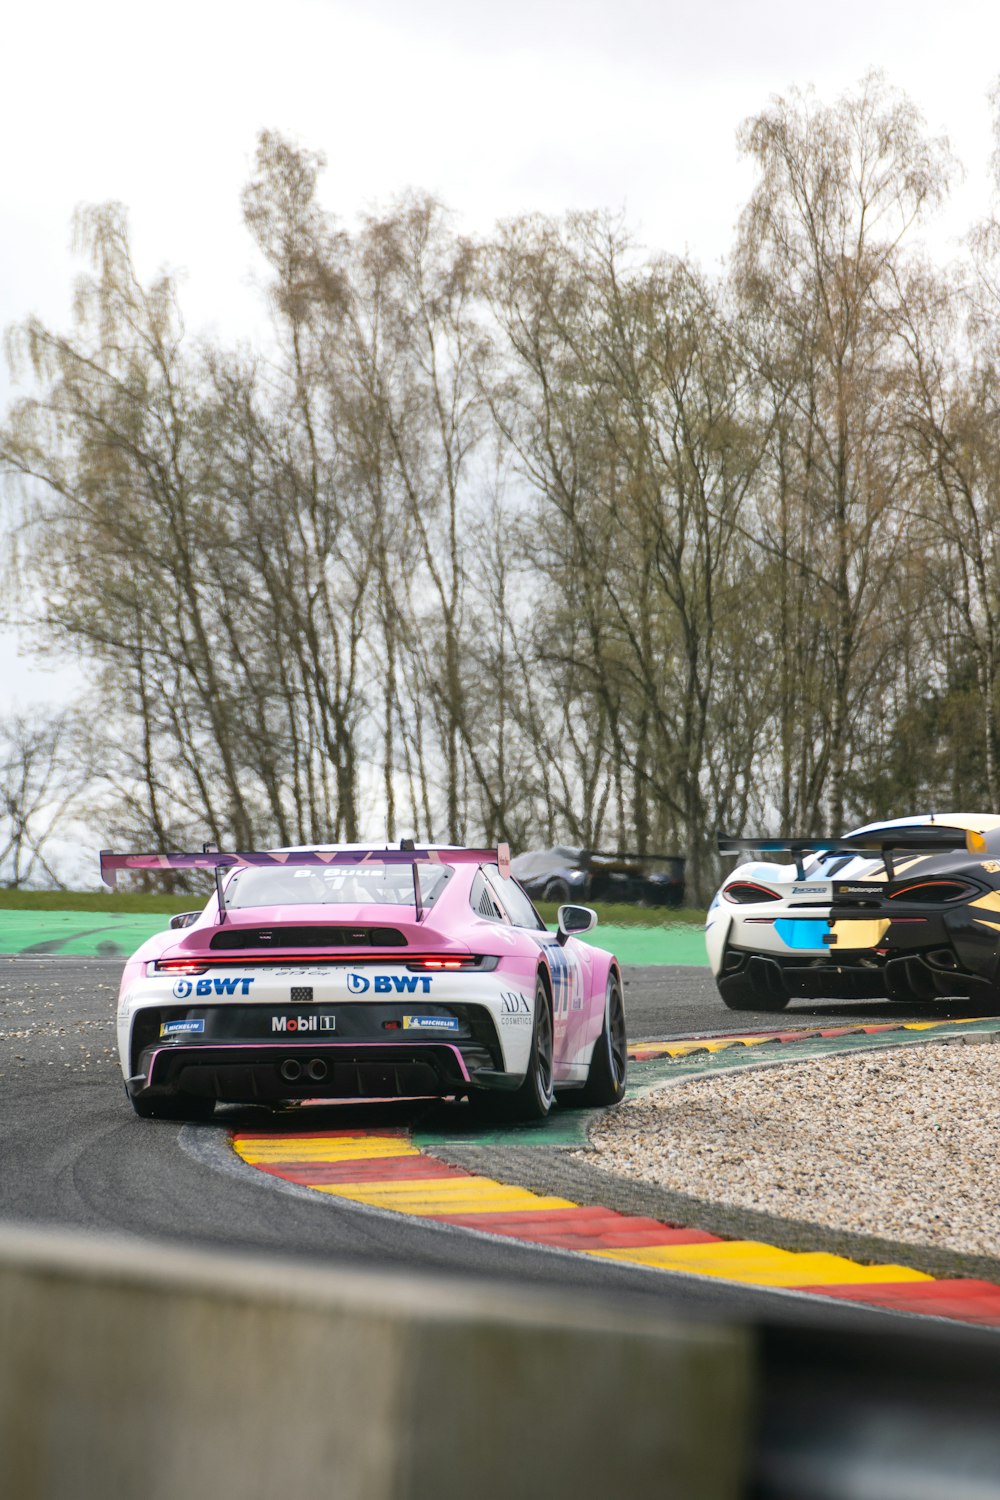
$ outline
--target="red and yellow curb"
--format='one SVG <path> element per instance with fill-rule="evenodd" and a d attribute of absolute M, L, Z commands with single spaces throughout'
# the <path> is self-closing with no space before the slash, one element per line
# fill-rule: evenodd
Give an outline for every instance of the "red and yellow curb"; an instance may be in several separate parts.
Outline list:
<path fill-rule="evenodd" d="M 412 1144 L 405 1130 L 357 1129 L 290 1134 L 286 1132 L 235 1132 L 231 1142 L 243 1161 L 268 1175 L 350 1202 L 373 1206 L 439 1223 L 653 1269 L 714 1277 L 745 1285 L 790 1289 L 908 1312 L 1000 1327 L 1000 1286 L 981 1281 L 937 1278 L 898 1264 L 867 1265 L 831 1253 L 790 1251 L 755 1241 L 730 1240 L 705 1232 L 597 1206 L 586 1206 L 487 1178 L 429 1155 Z"/>
<path fill-rule="evenodd" d="M 645 1062 L 660 1058 L 681 1058 L 700 1051 L 715 1053 L 734 1047 L 753 1047 L 767 1043 L 789 1043 L 813 1040 L 827 1040 L 859 1035 L 872 1035 L 901 1031 L 918 1032 L 953 1026 L 982 1024 L 982 1018 L 955 1019 L 914 1022 L 893 1021 L 882 1023 L 858 1025 L 844 1025 L 826 1028 L 802 1027 L 790 1030 L 732 1034 L 679 1039 L 674 1041 L 637 1043 L 628 1048 L 628 1058 L 636 1062 Z"/>

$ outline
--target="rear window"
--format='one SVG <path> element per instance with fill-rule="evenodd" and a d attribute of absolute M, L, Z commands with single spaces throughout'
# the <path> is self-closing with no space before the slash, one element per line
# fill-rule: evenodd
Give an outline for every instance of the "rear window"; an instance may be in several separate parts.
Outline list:
<path fill-rule="evenodd" d="M 225 902 L 228 909 L 288 905 L 347 906 L 363 905 L 414 906 L 414 884 L 411 865 L 365 863 L 353 866 L 266 868 L 248 868 L 237 871 L 225 888 Z M 451 874 L 450 866 L 420 862 L 419 870 L 421 900 L 424 908 L 432 907 Z"/>
<path fill-rule="evenodd" d="M 483 867 L 487 879 L 499 896 L 513 925 L 536 930 L 545 930 L 544 925 L 529 898 L 514 879 L 502 876 L 496 866 Z"/>
<path fill-rule="evenodd" d="M 475 875 L 470 894 L 470 903 L 474 912 L 479 916 L 489 921 L 505 922 L 506 918 L 498 897 L 488 884 L 481 869 Z"/>

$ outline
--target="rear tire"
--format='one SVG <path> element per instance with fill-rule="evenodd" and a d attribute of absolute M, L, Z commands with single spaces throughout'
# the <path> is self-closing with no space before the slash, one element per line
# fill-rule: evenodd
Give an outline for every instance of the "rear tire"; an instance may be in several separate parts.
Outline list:
<path fill-rule="evenodd" d="M 524 1080 L 514 1093 L 486 1096 L 476 1104 L 483 1114 L 498 1120 L 512 1121 L 539 1121 L 545 1119 L 551 1111 L 554 1097 L 553 1062 L 553 1017 L 547 987 L 540 975 L 536 981 L 533 1030 L 528 1067 Z"/>
<path fill-rule="evenodd" d="M 725 1006 L 732 1011 L 755 1011 L 768 1013 L 784 1011 L 789 1002 L 790 996 L 763 995 L 742 975 L 735 975 L 717 980 L 718 990 Z"/>
<path fill-rule="evenodd" d="M 627 1038 L 624 1007 L 620 979 L 613 973 L 609 979 L 606 1008 L 601 1032 L 595 1044 L 587 1079 L 583 1088 L 574 1094 L 565 1096 L 564 1102 L 573 1102 L 589 1107 L 609 1107 L 619 1104 L 626 1093 L 627 1059 Z"/>
<path fill-rule="evenodd" d="M 549 882 L 544 891 L 544 900 L 558 904 L 564 904 L 570 902 L 571 898 L 570 888 L 566 881 L 560 879 L 556 879 Z"/>
<path fill-rule="evenodd" d="M 140 1095 L 131 1098 L 133 1109 L 140 1118 L 188 1122 L 204 1121 L 210 1119 L 214 1113 L 215 1101 L 208 1097 L 182 1094 L 173 1096 L 152 1096 Z"/>

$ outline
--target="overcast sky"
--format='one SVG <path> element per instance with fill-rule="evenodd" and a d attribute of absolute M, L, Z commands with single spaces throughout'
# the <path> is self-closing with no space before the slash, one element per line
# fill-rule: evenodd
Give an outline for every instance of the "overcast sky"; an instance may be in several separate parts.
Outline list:
<path fill-rule="evenodd" d="M 176 0 L 170 7 L 58 0 L 47 5 L 9 8 L 4 25 L 6 66 L 0 97 L 4 165 L 0 209 L 0 323 L 5 327 L 32 312 L 65 325 L 74 273 L 68 222 L 77 203 L 116 198 L 129 207 L 136 258 L 144 277 L 164 263 L 185 273 L 183 300 L 189 328 L 215 327 L 224 337 L 251 337 L 263 318 L 254 280 L 261 275 L 240 220 L 239 197 L 260 127 L 276 128 L 328 156 L 323 192 L 327 205 L 346 219 L 412 185 L 438 193 L 472 232 L 516 212 L 602 206 L 622 210 L 646 246 L 693 253 L 709 265 L 725 257 L 753 176 L 734 145 L 738 123 L 791 84 L 810 85 L 830 101 L 875 66 L 916 101 L 933 133 L 947 134 L 967 173 L 940 220 L 934 247 L 942 256 L 988 204 L 992 117 L 986 94 L 1000 71 L 1000 8 L 987 3 L 869 0 L 813 8 L 795 0 L 702 0 L 701 5 L 670 0 L 511 0 L 491 8 L 472 0 L 284 0 L 283 6 Z M 67 692 L 71 674 L 45 675 L 11 659 L 1 634 L 0 706 Z M 3 372 L 0 402 L 11 394 Z"/>

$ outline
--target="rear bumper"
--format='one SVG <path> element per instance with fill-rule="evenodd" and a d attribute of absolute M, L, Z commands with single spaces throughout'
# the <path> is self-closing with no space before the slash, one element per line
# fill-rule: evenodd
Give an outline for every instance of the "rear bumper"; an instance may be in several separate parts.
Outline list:
<path fill-rule="evenodd" d="M 709 946 L 717 980 L 742 974 L 762 996 L 910 999 L 967 998 L 991 1002 L 1000 987 L 1000 948 L 993 909 L 965 901 L 940 908 L 906 906 L 897 911 L 887 903 L 851 907 L 836 903 L 822 910 L 806 912 L 792 908 L 766 914 L 763 908 L 726 913 L 720 901 L 710 913 Z"/>
<path fill-rule="evenodd" d="M 154 1095 L 195 1094 L 228 1102 L 248 1102 L 322 1095 L 337 1098 L 443 1096 L 491 1085 L 488 1075 L 518 1072 L 505 1059 L 494 1017 L 486 1006 L 460 1001 L 317 1002 L 256 1004 L 225 1000 L 192 1005 L 171 997 L 162 1003 L 142 1005 L 133 1016 L 123 1070 L 131 1097 L 149 1091 Z"/>
<path fill-rule="evenodd" d="M 396 1043 L 315 1042 L 247 1043 L 150 1046 L 140 1054 L 138 1072 L 125 1082 L 129 1095 L 173 1096 L 181 1092 L 226 1102 L 272 1102 L 299 1097 L 349 1098 L 443 1096 L 468 1092 L 470 1086 L 493 1087 L 491 1057 L 485 1049 L 436 1041 Z M 486 1075 L 476 1084 L 476 1075 L 481 1071 Z"/>
<path fill-rule="evenodd" d="M 726 951 L 719 979 L 742 974 L 761 997 L 802 998 L 870 999 L 885 998 L 904 1001 L 955 998 L 987 1003 L 996 1001 L 997 991 L 995 983 L 981 974 L 965 969 L 947 949 L 883 957 L 860 956 L 837 963 L 816 959 L 808 963 L 799 958 L 780 959 L 770 955 L 753 954 L 731 949 Z"/>

